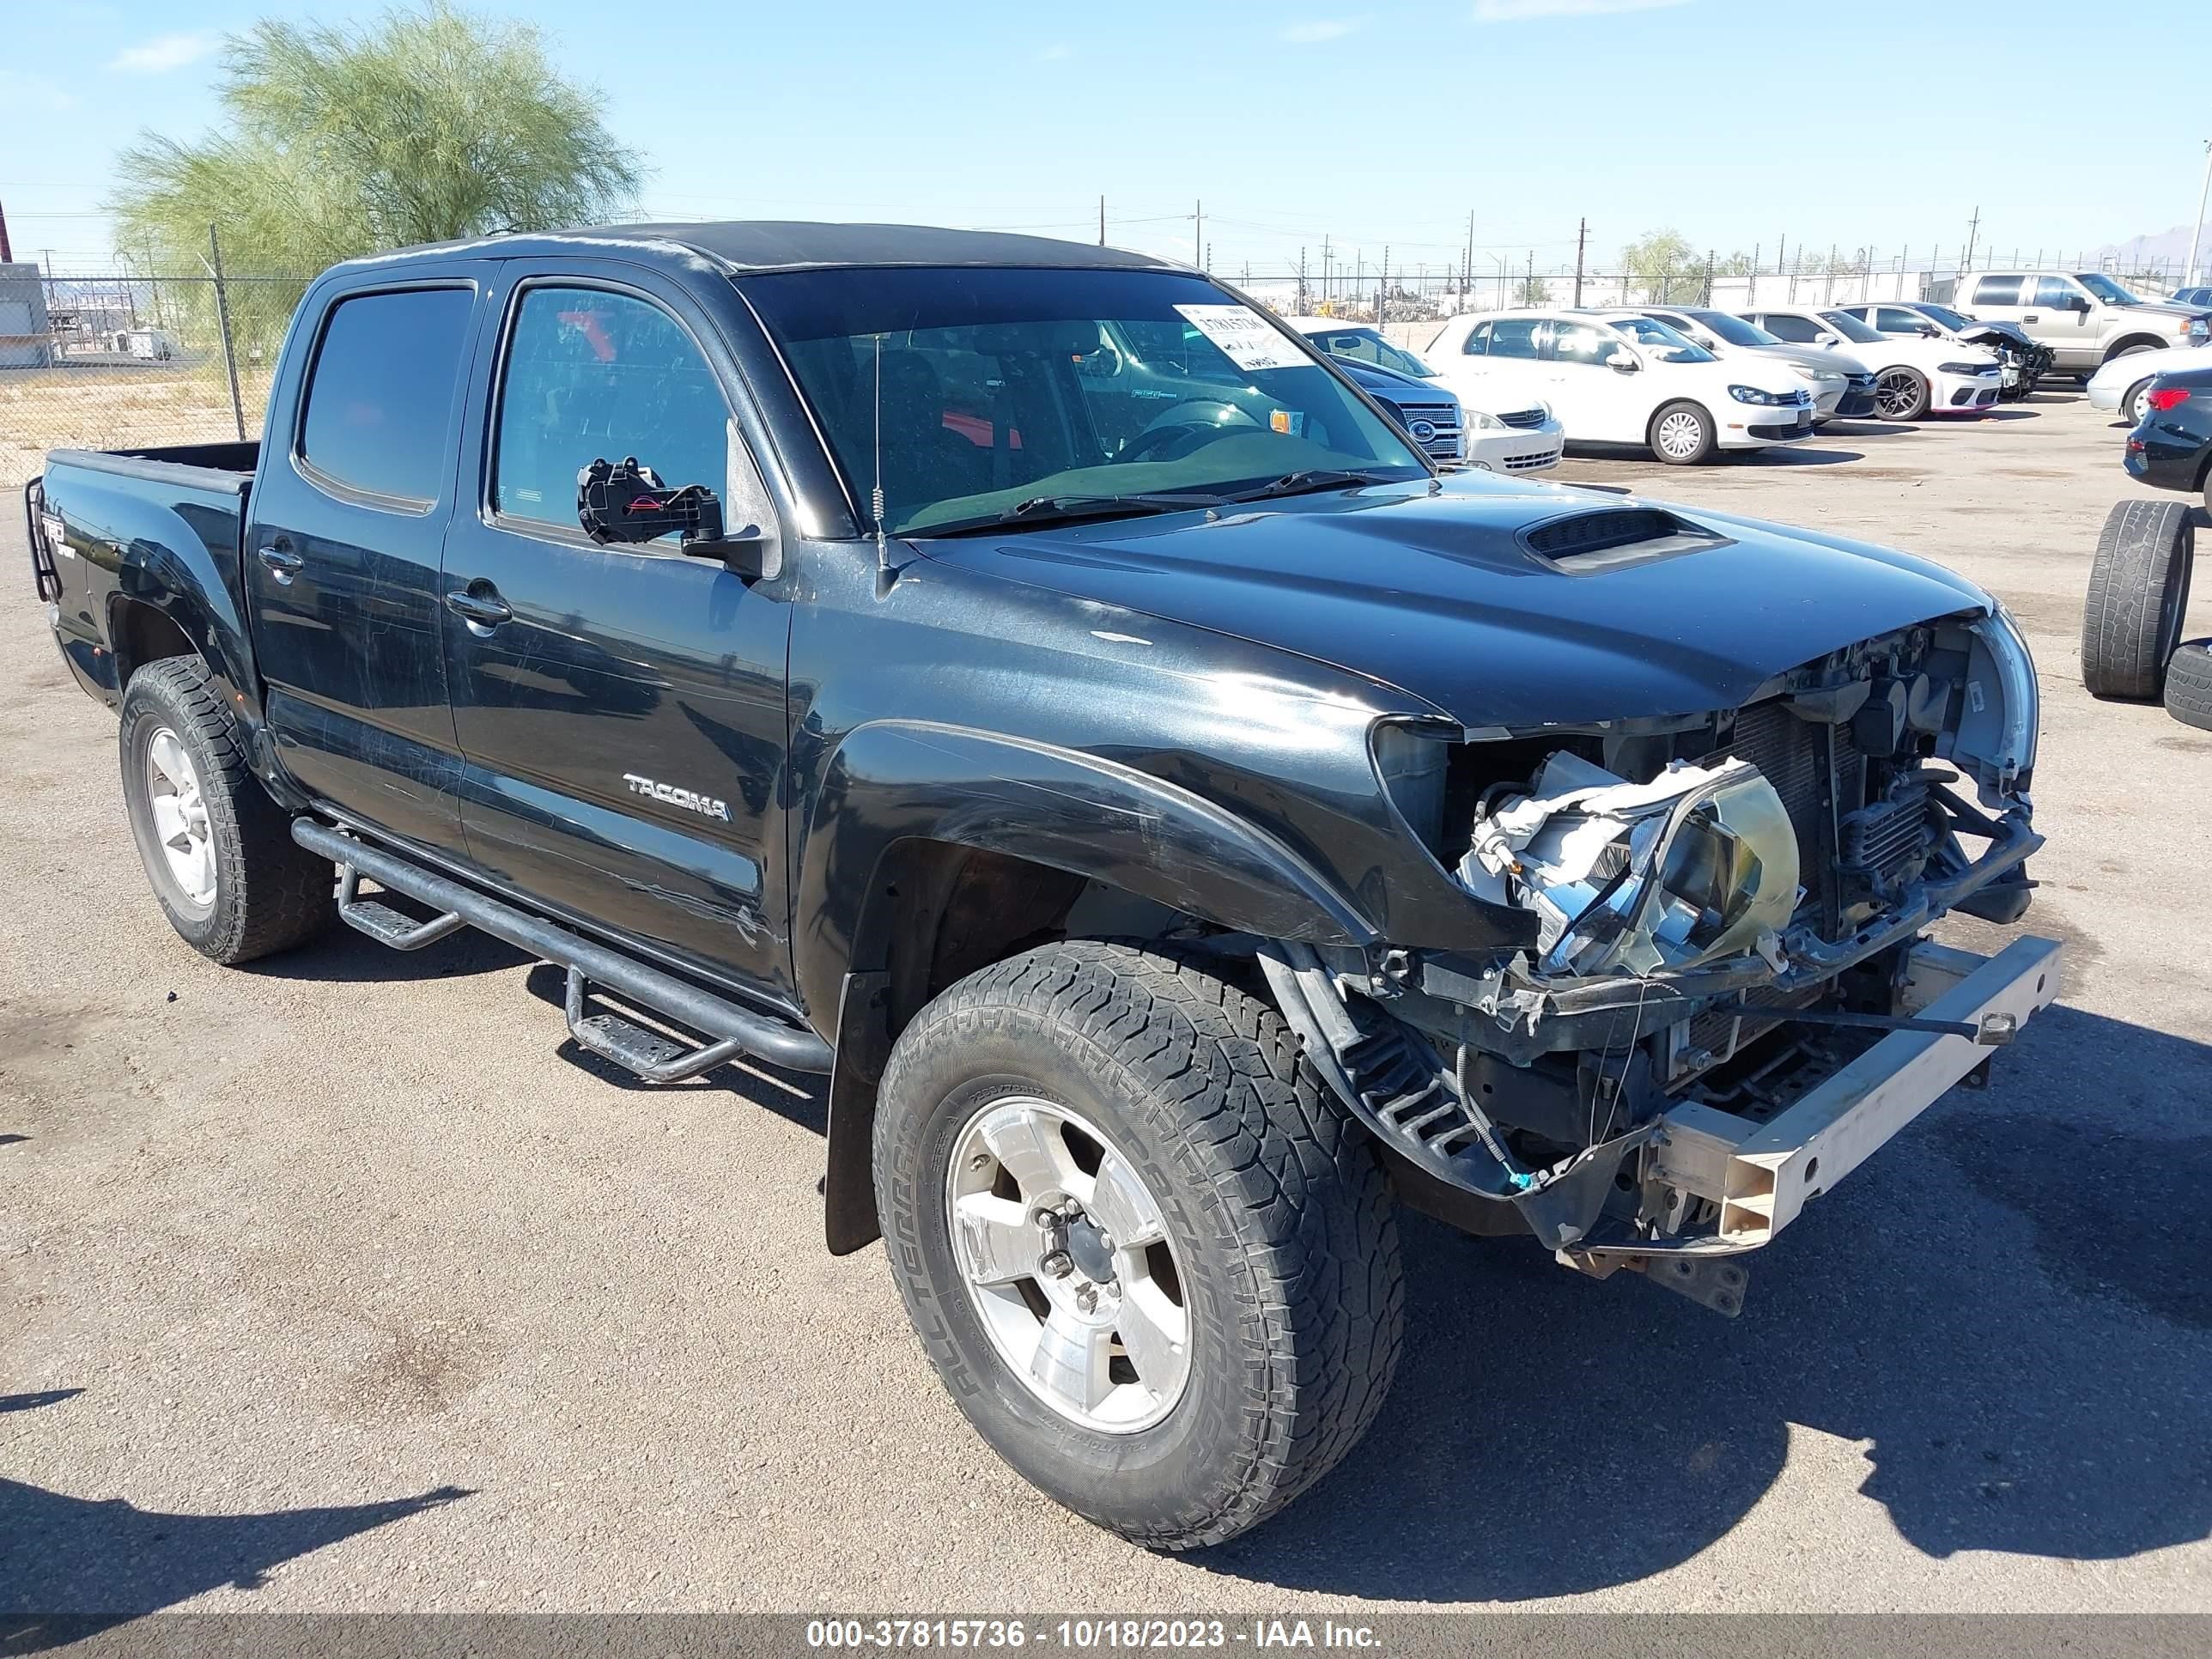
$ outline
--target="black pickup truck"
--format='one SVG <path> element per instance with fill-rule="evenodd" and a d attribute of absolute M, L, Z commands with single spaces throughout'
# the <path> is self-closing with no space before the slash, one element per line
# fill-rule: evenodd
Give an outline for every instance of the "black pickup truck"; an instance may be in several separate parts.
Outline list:
<path fill-rule="evenodd" d="M 54 456 L 26 496 L 38 588 L 76 679 L 119 712 L 124 803 L 154 891 L 179 934 L 220 963 L 293 946 L 335 917 L 402 951 L 473 926 L 566 968 L 574 1040 L 653 1080 L 697 1076 L 738 1054 L 828 1078 L 827 1243 L 848 1252 L 879 1237 L 927 1352 L 982 1437 L 1040 1487 L 1103 1526 L 1163 1548 L 1218 1542 L 1269 1516 L 1348 1453 L 1379 1409 L 1401 1347 L 1400 1202 L 1478 1234 L 1529 1238 L 1572 1271 L 1638 1273 L 1729 1314 L 1741 1305 L 1744 1252 L 1762 1246 L 2057 995 L 2057 945 L 2025 937 L 1984 960 L 1923 936 L 1947 908 L 2009 923 L 2026 909 L 2038 687 L 2019 631 L 1988 595 L 1932 564 L 1875 548 L 1583 489 L 1439 477 L 1368 396 L 1278 321 L 1203 274 L 1141 256 L 1020 237 L 857 225 L 633 226 L 419 248 L 337 266 L 308 290 L 283 349 L 261 444 Z M 1146 365 L 1132 343 L 1171 336 L 1177 361 Z"/>

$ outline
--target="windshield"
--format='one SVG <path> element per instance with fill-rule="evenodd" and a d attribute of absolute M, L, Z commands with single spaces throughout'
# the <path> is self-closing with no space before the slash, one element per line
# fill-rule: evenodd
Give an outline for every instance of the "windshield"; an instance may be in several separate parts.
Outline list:
<path fill-rule="evenodd" d="M 828 269 L 744 277 L 739 285 L 782 351 L 856 501 L 866 506 L 881 489 L 880 526 L 888 533 L 924 534 L 1018 519 L 1026 526 L 1077 515 L 1172 510 L 1273 485 L 1279 494 L 1306 486 L 1305 473 L 1334 483 L 1426 477 L 1426 463 L 1297 337 L 1205 278 L 1175 272 L 1069 269 Z"/>
<path fill-rule="evenodd" d="M 1862 343 L 1885 343 L 1885 337 L 1860 319 L 1846 313 L 1837 311 L 1822 311 L 1818 315 L 1846 340 Z"/>
<path fill-rule="evenodd" d="M 1691 319 L 1709 331 L 1725 343 L 1746 347 L 1782 344 L 1777 337 L 1757 326 L 1726 313 L 1711 310 L 1698 310 L 1684 313 Z"/>
<path fill-rule="evenodd" d="M 2119 306 L 2138 306 L 2146 302 L 2100 272 L 2075 273 L 2075 280 L 2091 293 L 2106 303 Z"/>
<path fill-rule="evenodd" d="M 1307 337 L 1318 348 L 1330 356 L 1376 366 L 1418 379 L 1437 379 L 1435 372 L 1417 356 L 1393 344 L 1371 327 L 1331 327 L 1325 330 L 1307 329 Z"/>
<path fill-rule="evenodd" d="M 1929 303 L 1922 303 L 1912 307 L 1944 328 L 1957 331 L 1974 325 L 1961 314 L 1943 307 Z"/>
<path fill-rule="evenodd" d="M 1674 363 L 1712 362 L 1714 356 L 1667 325 L 1648 317 L 1633 316 L 1607 319 L 1608 325 L 1642 345 L 1653 349 L 1660 362 Z"/>

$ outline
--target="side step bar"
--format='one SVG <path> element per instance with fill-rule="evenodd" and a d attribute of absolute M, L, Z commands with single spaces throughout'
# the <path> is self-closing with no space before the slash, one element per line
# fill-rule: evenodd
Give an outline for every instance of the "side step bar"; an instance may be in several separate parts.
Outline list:
<path fill-rule="evenodd" d="M 340 866 L 340 906 L 350 926 L 398 949 L 415 949 L 465 924 L 568 970 L 568 1024 L 579 1044 L 655 1082 L 695 1075 L 743 1054 L 798 1072 L 825 1074 L 832 1069 L 832 1050 L 817 1033 L 750 1010 L 635 959 L 307 817 L 291 826 L 295 842 Z M 611 1013 L 585 1017 L 583 998 L 594 983 L 711 1039 L 706 1046 L 690 1050 Z M 433 922 L 417 923 L 389 907 L 355 896 L 362 875 L 440 913 Z"/>

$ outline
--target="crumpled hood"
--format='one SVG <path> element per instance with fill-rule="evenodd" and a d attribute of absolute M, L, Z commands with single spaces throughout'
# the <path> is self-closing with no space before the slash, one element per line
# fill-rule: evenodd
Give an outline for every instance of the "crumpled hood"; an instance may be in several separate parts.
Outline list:
<path fill-rule="evenodd" d="M 1938 617 L 1990 607 L 1982 590 L 1936 566 L 1889 550 L 1686 508 L 1667 509 L 1728 539 L 1644 561 L 1579 571 L 1528 550 L 1521 534 L 1550 520 L 1637 504 L 1616 496 L 1533 483 L 1458 477 L 1433 496 L 1420 485 L 1386 486 L 1223 510 L 1217 521 L 1191 513 L 993 538 L 933 539 L 920 549 L 930 560 L 1281 647 L 1397 686 L 1468 726 L 1517 726 L 1697 713 L 1740 704 L 1768 678 L 1850 643 Z"/>

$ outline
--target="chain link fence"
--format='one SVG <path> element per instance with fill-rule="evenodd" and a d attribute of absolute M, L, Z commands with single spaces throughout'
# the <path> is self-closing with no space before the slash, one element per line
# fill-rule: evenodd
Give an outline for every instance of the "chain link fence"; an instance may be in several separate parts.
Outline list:
<path fill-rule="evenodd" d="M 32 264 L 0 264 L 0 485 L 12 489 L 39 470 L 43 452 L 61 447 L 131 447 L 258 437 L 279 345 L 309 275 L 223 272 L 211 262 L 198 271 L 172 275 L 131 270 L 55 276 Z M 2163 296 L 2184 280 L 2180 262 L 2073 260 L 2039 249 L 2030 257 L 1981 247 L 1969 263 L 1920 253 L 1794 250 L 1788 259 L 1703 258 L 1632 271 L 1527 254 L 1517 260 L 1483 250 L 1445 264 L 1337 258 L 1276 268 L 1216 266 L 1216 272 L 1283 314 L 1322 314 L 1390 325 L 1394 335 L 1419 347 L 1442 317 L 1515 305 L 1704 304 L 1730 309 L 1929 297 L 1969 271 L 1990 269 L 2103 270 L 2147 297 Z"/>
<path fill-rule="evenodd" d="M 266 274 L 157 276 L 123 273 L 47 277 L 34 266 L 0 265 L 0 483 L 13 488 L 39 471 L 42 453 L 58 447 L 130 447 L 258 437 L 283 331 L 310 278 Z"/>

